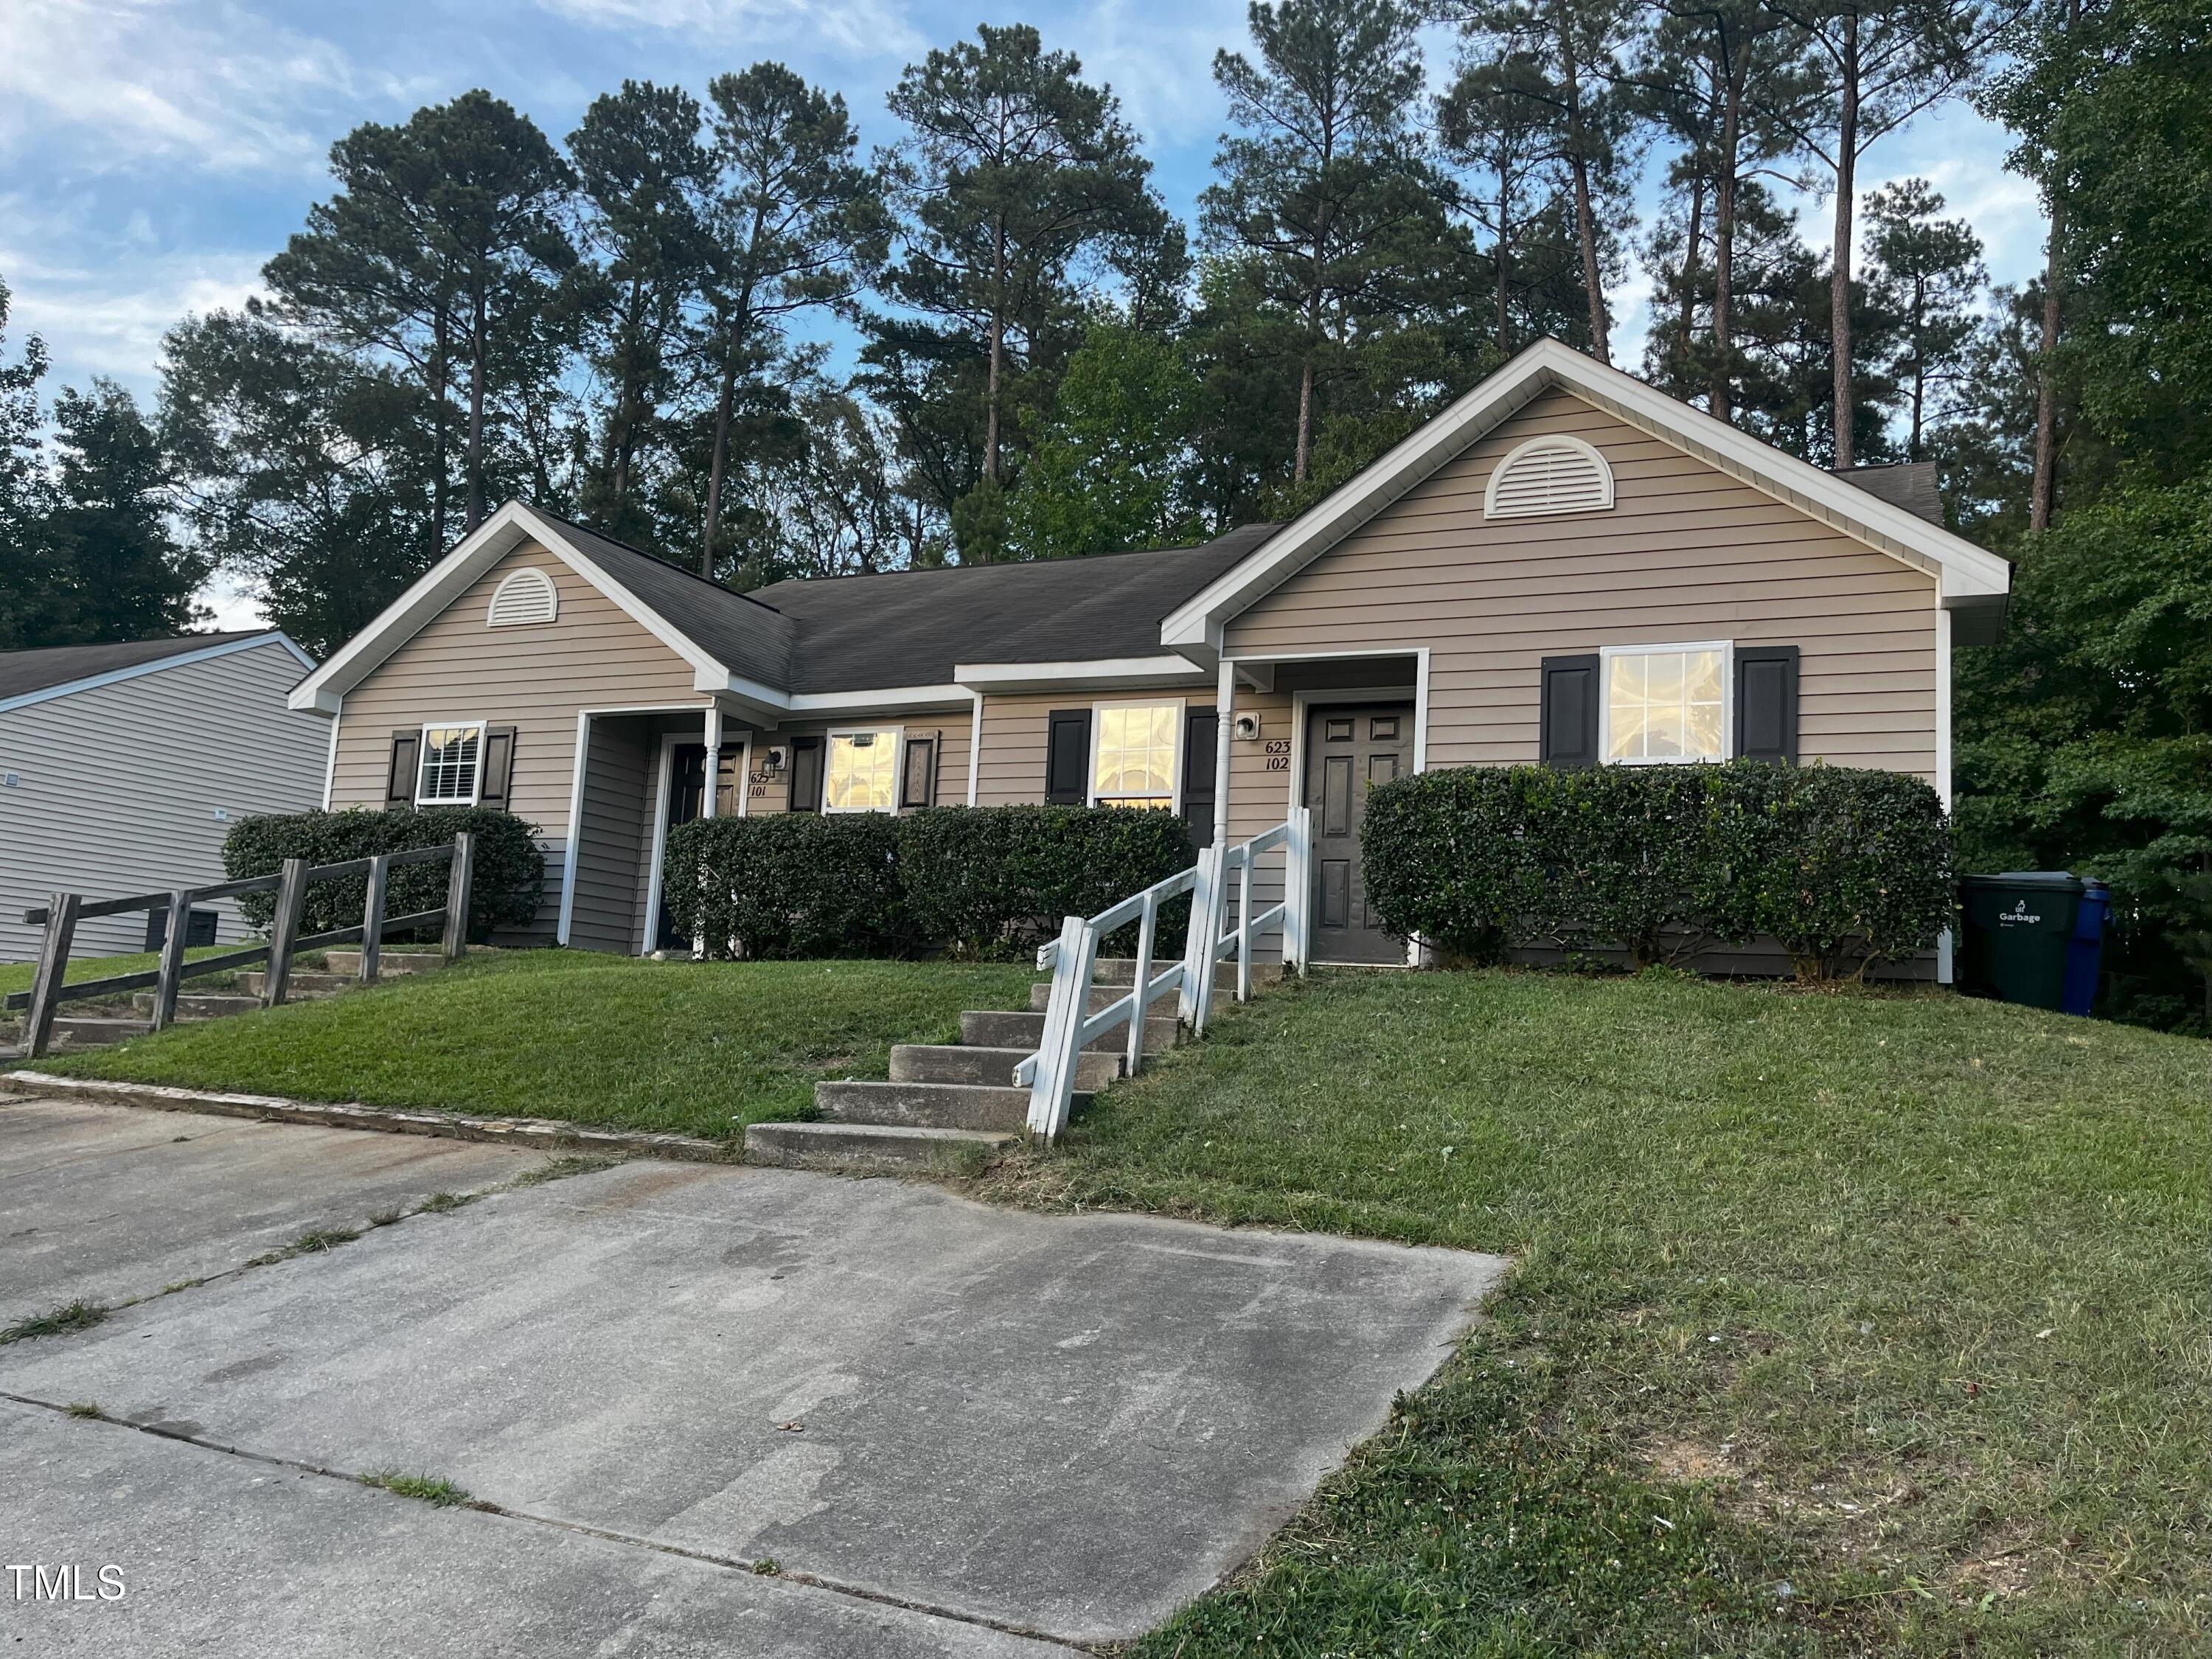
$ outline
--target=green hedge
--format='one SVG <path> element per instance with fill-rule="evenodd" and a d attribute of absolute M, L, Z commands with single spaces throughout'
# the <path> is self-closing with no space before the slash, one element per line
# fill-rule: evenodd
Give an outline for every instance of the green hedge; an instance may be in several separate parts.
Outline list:
<path fill-rule="evenodd" d="M 1012 805 L 1006 808 L 935 807 L 895 818 L 878 814 L 790 815 L 697 821 L 671 832 L 665 858 L 666 904 L 677 930 L 708 940 L 710 953 L 755 958 L 948 951 L 969 957 L 1017 955 L 1055 933 L 1065 915 L 1090 915 L 1194 863 L 1195 853 L 1182 820 L 1164 811 Z M 1160 950 L 1179 950 L 1188 903 L 1181 900 L 1164 915 Z"/>
<path fill-rule="evenodd" d="M 1828 979 L 1926 950 L 1953 919 L 1953 866 L 1948 824 L 1936 793 L 1925 783 L 1888 772 L 1740 762 L 1726 765 L 1600 769 L 1476 768 L 1441 769 L 1376 787 L 1369 797 L 1361 839 L 1367 895 L 1387 927 L 1400 935 L 1416 932 L 1450 955 L 1492 961 L 1511 948 L 1544 945 L 1575 951 L 1622 950 L 1634 966 L 1686 962 L 1715 944 L 1741 945 L 1763 934 L 1780 941 L 1801 979 Z"/>
<path fill-rule="evenodd" d="M 546 867 L 532 825 L 511 814 L 489 809 L 453 807 L 390 811 L 359 808 L 248 817 L 234 825 L 225 842 L 224 866 L 231 879 L 277 873 L 286 858 L 297 857 L 321 866 L 449 842 L 462 830 L 475 836 L 469 927 L 471 939 L 485 940 L 495 928 L 527 927 L 538 915 Z M 368 890 L 365 875 L 311 883 L 303 910 L 302 932 L 312 933 L 359 924 Z M 442 861 L 400 867 L 391 872 L 386 914 L 399 915 L 439 908 L 445 903 L 449 866 Z M 239 904 L 250 925 L 265 929 L 274 912 L 273 893 L 243 896 Z"/>

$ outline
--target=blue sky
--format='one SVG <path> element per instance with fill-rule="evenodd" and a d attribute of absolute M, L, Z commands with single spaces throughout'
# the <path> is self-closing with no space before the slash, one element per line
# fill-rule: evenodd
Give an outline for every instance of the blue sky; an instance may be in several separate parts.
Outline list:
<path fill-rule="evenodd" d="M 157 386 L 160 336 L 183 314 L 238 303 L 255 290 L 258 269 L 326 190 L 329 144 L 360 121 L 403 119 L 413 108 L 481 84 L 514 102 L 558 141 L 594 95 L 632 76 L 701 89 L 714 73 L 772 57 L 846 95 L 867 142 L 894 138 L 882 97 L 908 61 L 985 21 L 1028 21 L 1115 88 L 1146 143 L 1170 204 L 1187 215 L 1206 176 L 1223 112 L 1209 70 L 1216 47 L 1245 43 L 1243 0 L 1128 0 L 1012 6 L 932 0 L 395 0 L 373 6 L 267 0 L 10 0 L 0 60 L 0 273 L 15 294 L 9 335 L 43 334 L 54 356 L 53 386 L 110 374 L 147 398 Z M 2031 188 L 2002 170 L 2003 132 L 1954 106 L 1887 141 L 1869 159 L 1862 189 L 1914 173 L 1929 178 L 1982 235 L 1996 280 L 2024 281 L 2039 265 L 2044 226 Z M 1632 368 L 1641 356 L 1640 276 L 1618 299 L 1625 325 L 1616 359 Z M 1826 246 L 1826 209 L 1804 204 L 1807 240 Z M 1428 53 L 1432 78 L 1449 67 L 1450 40 L 1437 36 Z M 244 622 L 251 607 L 223 595 L 224 619 Z"/>

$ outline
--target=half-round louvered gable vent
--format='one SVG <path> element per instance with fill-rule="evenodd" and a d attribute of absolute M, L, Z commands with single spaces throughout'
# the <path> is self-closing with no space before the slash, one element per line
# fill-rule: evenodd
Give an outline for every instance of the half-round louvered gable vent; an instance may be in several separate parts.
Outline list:
<path fill-rule="evenodd" d="M 556 618 L 558 600 L 554 583 L 544 570 L 532 568 L 516 570 L 503 580 L 495 590 L 489 607 L 488 623 L 492 628 L 549 623 Z"/>
<path fill-rule="evenodd" d="M 1590 444 L 1571 436 L 1553 435 L 1529 440 L 1510 451 L 1492 472 L 1486 492 L 1485 517 L 1550 515 L 1607 510 L 1613 505 L 1613 479 L 1603 457 Z"/>

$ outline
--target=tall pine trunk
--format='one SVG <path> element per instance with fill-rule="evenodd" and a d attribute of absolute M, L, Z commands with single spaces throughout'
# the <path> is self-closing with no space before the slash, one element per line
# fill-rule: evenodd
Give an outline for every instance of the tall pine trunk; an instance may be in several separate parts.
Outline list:
<path fill-rule="evenodd" d="M 714 545 L 719 526 L 720 497 L 725 473 L 728 432 L 733 405 L 737 353 L 733 340 L 726 349 L 716 411 L 702 545 L 701 574 L 711 580 L 714 574 Z"/>
<path fill-rule="evenodd" d="M 1706 180 L 1701 176 L 1692 177 L 1680 276 L 1679 333 L 1675 349 L 1677 384 L 1686 391 L 1690 379 L 1701 249 L 1703 243 Z"/>
<path fill-rule="evenodd" d="M 471 349 L 470 404 L 466 453 L 467 483 L 465 533 L 472 533 L 484 518 L 482 466 L 483 430 L 486 369 L 485 357 L 486 297 L 481 284 L 472 295 Z"/>
<path fill-rule="evenodd" d="M 1577 239 L 1587 299 L 1592 355 L 1601 362 L 1610 364 L 1608 322 L 1595 240 L 1589 165 L 1579 85 L 1579 70 L 1571 20 L 1563 0 L 1555 0 L 1553 20 L 1558 36 L 1567 110 L 1570 171 L 1573 193 Z"/>
<path fill-rule="evenodd" d="M 2063 232 L 2063 208 L 2055 200 L 2051 208 L 2038 363 L 2036 406 L 2029 520 L 2030 531 L 2041 532 L 2048 527 L 2055 504 L 2055 444 L 2056 389 L 2054 360 L 2060 333 L 2061 243 Z"/>
<path fill-rule="evenodd" d="M 1000 404 L 1005 328 L 1005 232 L 1003 220 L 994 221 L 992 308 L 987 389 L 987 419 L 983 472 L 985 478 L 995 485 L 1000 481 Z"/>
<path fill-rule="evenodd" d="M 1836 161 L 1836 188 L 1831 301 L 1834 466 L 1843 470 L 1855 465 L 1854 422 L 1855 408 L 1850 297 L 1853 258 L 1856 149 L 1859 112 L 1859 74 L 1857 20 L 1855 14 L 1846 18 L 1843 52 L 1839 64 L 1840 101 Z"/>
<path fill-rule="evenodd" d="M 433 530 L 429 561 L 434 563 L 445 552 L 450 491 L 449 423 L 450 356 L 449 316 L 443 295 L 438 301 L 434 327 L 434 368 L 433 371 L 434 467 L 433 487 Z"/>
<path fill-rule="evenodd" d="M 1729 85 L 1723 130 L 1720 161 L 1716 182 L 1715 265 L 1712 319 L 1714 356 L 1708 388 L 1711 413 L 1723 421 L 1729 420 L 1732 400 L 1732 323 L 1730 310 L 1741 97 L 1731 76 Z"/>

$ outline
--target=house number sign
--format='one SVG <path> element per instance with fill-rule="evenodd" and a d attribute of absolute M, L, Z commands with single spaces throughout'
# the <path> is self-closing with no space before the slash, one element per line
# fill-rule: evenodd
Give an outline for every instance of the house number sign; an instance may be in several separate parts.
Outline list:
<path fill-rule="evenodd" d="M 1290 768 L 1291 742 L 1287 739 L 1273 739 L 1265 744 L 1266 769 L 1269 771 L 1287 771 Z"/>

